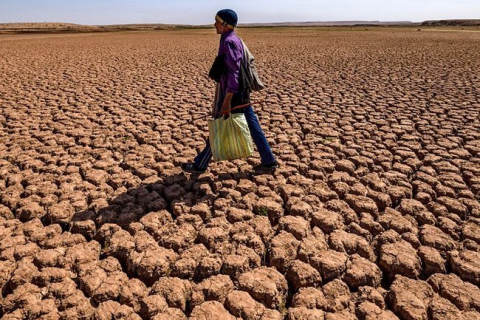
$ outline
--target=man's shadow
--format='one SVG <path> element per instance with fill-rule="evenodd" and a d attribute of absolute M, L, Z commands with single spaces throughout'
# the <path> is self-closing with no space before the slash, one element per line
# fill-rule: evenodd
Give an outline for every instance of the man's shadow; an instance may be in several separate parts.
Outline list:
<path fill-rule="evenodd" d="M 115 224 L 133 234 L 137 228 L 143 228 L 139 223 L 144 216 L 152 212 L 167 211 L 174 221 L 183 214 L 196 214 L 194 208 L 202 204 L 212 208 L 215 201 L 223 194 L 219 192 L 222 187 L 222 182 L 229 180 L 234 180 L 238 183 L 241 179 L 251 180 L 256 173 L 247 171 L 245 172 L 210 174 L 191 174 L 183 172 L 158 177 L 158 180 L 147 184 L 143 183 L 135 188 L 131 188 L 117 196 L 107 200 L 107 205 L 103 200 L 103 205 L 95 203 L 89 206 L 89 209 L 77 212 L 73 216 L 69 225 L 64 227 L 68 228 L 70 232 L 83 234 L 87 240 L 92 240 L 103 225 L 108 224 Z M 203 221 L 206 218 L 200 215 Z"/>

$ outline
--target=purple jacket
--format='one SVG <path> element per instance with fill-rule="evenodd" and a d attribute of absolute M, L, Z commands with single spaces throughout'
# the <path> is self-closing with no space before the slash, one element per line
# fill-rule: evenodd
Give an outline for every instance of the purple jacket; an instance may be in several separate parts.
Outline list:
<path fill-rule="evenodd" d="M 243 45 L 240 39 L 233 30 L 222 34 L 221 36 L 219 50 L 218 55 L 225 55 L 225 63 L 227 70 L 227 72 L 223 74 L 220 80 L 220 89 L 223 94 L 227 92 L 238 93 L 239 87 L 240 66 L 243 56 Z"/>

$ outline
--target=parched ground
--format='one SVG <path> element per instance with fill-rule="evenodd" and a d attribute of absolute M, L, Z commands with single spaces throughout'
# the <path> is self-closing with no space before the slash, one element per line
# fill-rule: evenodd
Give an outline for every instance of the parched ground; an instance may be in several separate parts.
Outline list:
<path fill-rule="evenodd" d="M 208 172 L 197 177 L 182 173 L 178 164 L 191 159 L 204 144 L 214 85 L 206 76 L 219 42 L 214 30 L 0 37 L 0 275 L 2 319 L 331 319 L 480 319 L 480 33 L 417 32 L 404 29 L 330 31 L 323 29 L 263 29 L 238 30 L 257 58 L 259 71 L 269 88 L 255 97 L 267 101 L 255 107 L 281 168 L 272 174 L 254 174 L 252 167 L 260 162 L 257 153 L 247 160 L 213 163 Z"/>

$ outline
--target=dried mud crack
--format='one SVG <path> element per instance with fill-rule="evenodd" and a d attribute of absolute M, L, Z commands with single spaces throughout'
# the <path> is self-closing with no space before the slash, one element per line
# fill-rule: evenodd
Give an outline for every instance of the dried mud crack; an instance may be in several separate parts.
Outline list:
<path fill-rule="evenodd" d="M 469 33 L 415 32 L 397 29 L 346 32 L 291 28 L 275 30 L 252 29 L 238 30 L 257 57 L 258 68 L 267 85 L 264 103 L 254 107 L 281 167 L 271 174 L 255 174 L 252 167 L 260 162 L 257 152 L 250 159 L 213 163 L 206 173 L 196 176 L 183 173 L 178 165 L 194 157 L 207 136 L 207 117 L 215 88 L 205 75 L 214 56 L 218 38 L 209 30 L 199 30 L 70 35 L 0 36 L 1 72 L 5 80 L 0 85 L 0 315 L 4 319 L 327 319 L 466 319 L 480 319 L 480 74 L 479 34 Z"/>

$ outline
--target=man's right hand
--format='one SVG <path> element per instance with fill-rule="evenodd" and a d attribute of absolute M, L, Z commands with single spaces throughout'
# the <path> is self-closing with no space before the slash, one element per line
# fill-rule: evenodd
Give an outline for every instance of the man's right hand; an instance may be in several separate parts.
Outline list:
<path fill-rule="evenodd" d="M 231 102 L 233 95 L 233 93 L 229 93 L 231 92 L 227 93 L 223 102 L 221 110 L 221 114 L 225 116 L 229 115 L 231 111 Z"/>
<path fill-rule="evenodd" d="M 231 108 L 230 103 L 226 104 L 224 103 L 222 106 L 221 110 L 221 114 L 225 116 L 228 116 L 230 114 L 231 110 Z"/>

